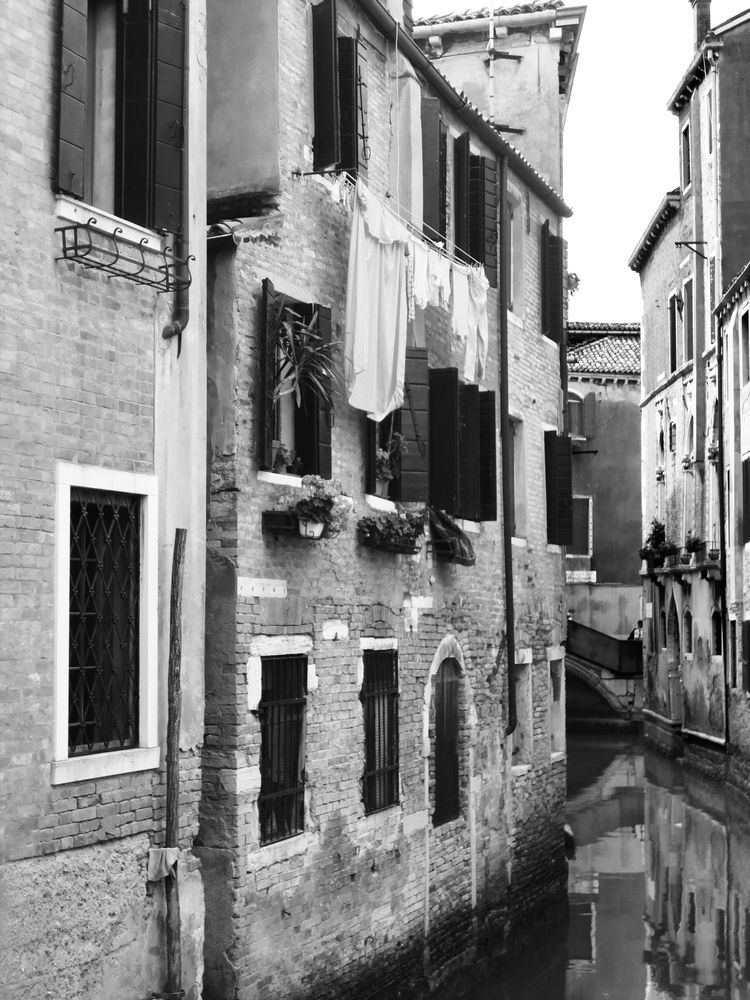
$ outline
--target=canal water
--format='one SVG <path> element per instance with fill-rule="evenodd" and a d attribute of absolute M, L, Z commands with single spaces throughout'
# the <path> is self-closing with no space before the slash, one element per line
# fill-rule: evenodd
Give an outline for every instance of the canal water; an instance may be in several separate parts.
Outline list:
<path fill-rule="evenodd" d="M 475 984 L 469 976 L 440 997 L 487 1000 L 750 1000 L 750 809 L 745 801 L 702 776 L 685 770 L 645 748 L 640 741 L 568 735 L 568 821 L 575 837 L 575 855 L 569 859 L 568 907 L 540 932 L 533 932 L 515 956 L 490 969 L 478 970 Z"/>

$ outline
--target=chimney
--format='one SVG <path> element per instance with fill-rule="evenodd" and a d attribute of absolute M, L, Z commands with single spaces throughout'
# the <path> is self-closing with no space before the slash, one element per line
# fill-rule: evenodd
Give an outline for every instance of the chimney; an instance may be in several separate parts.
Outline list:
<path fill-rule="evenodd" d="M 694 30 L 695 50 L 699 49 L 706 36 L 710 30 L 711 26 L 710 4 L 712 0 L 690 0 L 692 6 L 694 11 Z"/>

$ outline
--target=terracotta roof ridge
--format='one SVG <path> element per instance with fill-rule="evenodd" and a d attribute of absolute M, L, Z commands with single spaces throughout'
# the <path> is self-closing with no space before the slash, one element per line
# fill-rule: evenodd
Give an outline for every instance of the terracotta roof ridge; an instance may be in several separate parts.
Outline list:
<path fill-rule="evenodd" d="M 520 14 L 533 13 L 549 10 L 555 10 L 565 6 L 565 0 L 532 0 L 532 2 L 520 3 L 508 6 L 500 6 L 493 9 L 493 16 L 506 17 Z M 414 22 L 415 26 L 447 23 L 461 21 L 477 20 L 488 17 L 488 7 L 476 8 L 417 18 Z"/>

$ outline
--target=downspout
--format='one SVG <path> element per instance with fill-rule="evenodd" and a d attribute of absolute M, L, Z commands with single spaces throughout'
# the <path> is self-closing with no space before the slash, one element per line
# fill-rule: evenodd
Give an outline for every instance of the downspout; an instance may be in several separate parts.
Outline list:
<path fill-rule="evenodd" d="M 729 750 L 729 669 L 728 628 L 726 600 L 727 555 L 726 550 L 726 526 L 725 522 L 726 512 L 725 482 L 724 431 L 724 384 L 723 361 L 723 330 L 714 315 L 711 322 L 716 324 L 718 415 L 719 424 L 718 435 L 718 474 L 720 570 L 719 589 L 719 597 L 722 628 L 722 655 L 724 674 L 724 729 L 725 747 Z"/>
<path fill-rule="evenodd" d="M 509 390 L 508 363 L 509 355 L 507 309 L 508 295 L 508 271 L 507 267 L 508 223 L 505 210 L 507 191 L 507 160 L 502 156 L 499 160 L 499 192 L 500 214 L 499 240 L 498 323 L 500 339 L 499 362 L 499 371 L 502 501 L 503 539 L 508 697 L 508 719 L 504 735 L 509 736 L 515 731 L 517 724 L 517 711 L 514 673 L 515 659 L 515 646 L 514 633 L 515 627 L 512 538 L 512 527 L 514 520 L 513 499 L 510 489 L 512 479 L 511 460 L 511 431 L 509 409 Z"/>
<path fill-rule="evenodd" d="M 189 93 L 190 75 L 189 71 L 190 61 L 190 24 L 188 8 L 185 3 L 186 10 L 184 39 L 183 76 L 184 95 L 183 100 L 183 136 L 188 136 L 188 143 L 183 142 L 182 169 L 182 227 L 175 240 L 175 258 L 185 261 L 185 269 L 189 267 L 188 257 L 189 251 L 190 216 L 189 153 Z M 162 339 L 178 338 L 178 358 L 181 351 L 181 337 L 188 324 L 190 315 L 189 282 L 180 282 L 175 291 L 172 318 L 162 329 Z"/>

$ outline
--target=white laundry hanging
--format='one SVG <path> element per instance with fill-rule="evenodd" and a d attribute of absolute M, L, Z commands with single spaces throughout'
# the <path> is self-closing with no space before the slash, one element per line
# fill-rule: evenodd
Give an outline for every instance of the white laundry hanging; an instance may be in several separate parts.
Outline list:
<path fill-rule="evenodd" d="M 348 272 L 344 354 L 349 404 L 365 411 L 371 419 L 379 421 L 403 404 L 403 394 L 408 310 L 406 253 L 410 239 L 406 229 L 358 180 L 354 202 Z"/>

